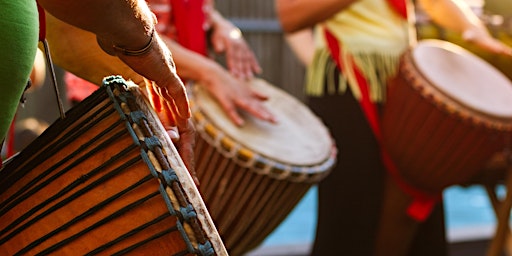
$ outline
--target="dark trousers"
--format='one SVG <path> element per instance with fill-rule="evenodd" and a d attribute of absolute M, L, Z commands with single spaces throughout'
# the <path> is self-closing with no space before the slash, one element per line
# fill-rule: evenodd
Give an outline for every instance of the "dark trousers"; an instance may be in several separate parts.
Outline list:
<path fill-rule="evenodd" d="M 311 255 L 316 256 L 359 256 L 372 256 L 377 232 L 386 172 L 381 162 L 379 147 L 357 101 L 353 97 L 350 92 L 340 95 L 331 95 L 309 98 L 308 103 L 311 108 L 324 122 L 330 130 L 336 141 L 339 150 L 337 167 L 318 185 L 318 218 L 316 236 Z M 443 256 L 448 254 L 445 239 L 444 211 L 441 201 L 427 221 L 421 224 L 412 243 L 412 247 L 409 256 Z"/>

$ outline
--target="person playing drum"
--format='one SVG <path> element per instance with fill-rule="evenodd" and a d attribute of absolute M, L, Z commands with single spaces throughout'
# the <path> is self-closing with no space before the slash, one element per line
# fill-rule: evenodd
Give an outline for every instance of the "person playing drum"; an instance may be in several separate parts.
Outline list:
<path fill-rule="evenodd" d="M 261 119 L 271 122 L 275 122 L 274 117 L 261 103 L 268 98 L 264 94 L 251 89 L 249 80 L 256 74 L 260 73 L 261 69 L 256 58 L 244 39 L 239 29 L 223 17 L 215 8 L 212 0 L 190 2 L 181 0 L 166 1 L 158 0 L 148 0 L 150 7 L 158 19 L 157 30 L 173 54 L 180 77 L 185 80 L 193 80 L 197 83 L 206 86 L 211 93 L 215 95 L 221 105 L 232 121 L 239 126 L 244 122 L 237 110 L 244 110 Z M 131 79 L 135 82 L 141 84 L 140 76 L 127 69 L 118 61 L 104 61 L 109 57 L 104 54 L 93 52 L 98 48 L 90 46 L 92 37 L 82 30 L 76 29 L 49 16 L 48 33 L 48 39 L 55 55 L 54 59 L 56 63 L 73 73 L 95 84 L 100 84 L 102 78 L 108 73 L 115 72 Z M 76 95 L 70 95 L 74 101 L 79 101 L 86 97 L 96 87 L 72 75 L 66 74 L 68 92 L 84 91 L 82 88 L 92 88 Z M 226 61 L 227 69 L 208 56 L 208 43 L 218 53 L 224 54 Z M 62 39 L 62 35 L 66 35 L 66 39 Z"/>
<path fill-rule="evenodd" d="M 314 27 L 315 36 L 315 55 L 308 67 L 306 86 L 307 101 L 314 112 L 320 116 L 331 130 L 339 148 L 337 167 L 319 184 L 318 217 L 316 236 L 311 255 L 318 255 L 351 255 L 447 255 L 445 243 L 442 204 L 420 204 L 412 216 L 405 216 L 419 223 L 419 230 L 405 240 L 400 241 L 403 251 L 383 251 L 377 241 L 386 174 L 389 166 L 382 161 L 379 140 L 379 110 L 384 104 L 387 79 L 396 74 L 400 57 L 413 41 L 412 24 L 407 21 L 412 17 L 406 2 L 399 0 L 348 0 L 344 1 L 328 0 L 313 1 L 303 0 L 276 0 L 276 12 L 283 28 L 287 34 Z M 417 1 L 433 19 L 445 28 L 461 33 L 465 39 L 493 53 L 511 56 L 512 50 L 491 36 L 480 21 L 465 4 L 457 0 L 422 0 Z"/>
<path fill-rule="evenodd" d="M 274 115 L 264 107 L 263 101 L 267 100 L 267 96 L 250 88 L 250 78 L 262 71 L 253 53 L 243 38 L 239 29 L 230 22 L 222 17 L 214 7 L 213 0 L 197 1 L 191 1 L 175 0 L 171 1 L 149 0 L 148 2 L 158 21 L 156 28 L 163 40 L 172 52 L 175 60 L 180 77 L 185 80 L 192 80 L 207 87 L 210 92 L 214 95 L 232 121 L 238 125 L 243 125 L 244 121 L 238 111 L 243 110 L 261 119 L 272 123 L 276 122 Z M 79 101 L 91 93 L 94 87 L 91 83 L 98 85 L 104 77 L 110 74 L 119 74 L 144 88 L 145 80 L 125 64 L 111 57 L 99 50 L 91 33 L 62 22 L 49 15 L 47 20 L 48 30 L 47 37 L 54 56 L 53 58 L 57 64 L 80 78 L 68 73 L 65 77 L 70 92 L 87 89 L 75 99 Z M 214 50 L 225 55 L 228 69 L 208 57 L 207 50 L 208 42 L 212 45 Z M 193 160 L 186 164 L 193 173 Z M 174 125 L 169 125 L 165 127 L 170 131 L 174 130 Z M 166 118 L 163 112 L 157 110 L 162 119 Z"/>
<path fill-rule="evenodd" d="M 105 0 L 79 1 L 41 0 L 40 1 L 28 0 L 15 1 L 3 0 L 0 3 L 1 7 L 0 31 L 4 36 L 0 43 L 2 50 L 2 64 L 0 70 L 0 75 L 3 81 L 3 89 L 0 95 L 0 106 L 2 110 L 0 114 L 0 141 L 6 137 L 7 130 L 12 120 L 33 66 L 38 44 L 38 3 L 50 13 L 63 21 L 86 30 L 91 31 L 102 49 L 132 68 L 142 76 L 154 82 L 160 89 L 160 97 L 173 106 L 176 123 L 180 125 L 179 132 L 185 134 L 193 132 L 193 128 L 190 124 L 190 111 L 184 84 L 177 75 L 175 66 L 171 53 L 155 31 L 156 20 L 144 1 L 130 0 Z M 193 142 L 183 135 L 184 139 L 180 140 L 183 145 L 180 149 L 184 156 L 184 161 L 188 163 L 191 156 Z M 41 24 L 41 33 L 45 27 Z"/>

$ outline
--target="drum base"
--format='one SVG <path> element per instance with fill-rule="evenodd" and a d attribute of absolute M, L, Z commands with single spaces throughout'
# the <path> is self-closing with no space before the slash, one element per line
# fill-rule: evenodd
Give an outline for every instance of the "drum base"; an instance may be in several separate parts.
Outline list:
<path fill-rule="evenodd" d="M 490 161 L 482 173 L 489 174 L 481 177 L 474 182 L 477 184 L 484 186 L 491 202 L 496 215 L 497 223 L 494 237 L 492 238 L 486 255 L 489 256 L 512 255 L 512 238 L 509 223 L 510 213 L 512 206 L 512 174 L 511 176 L 512 166 L 510 161 L 510 157 L 502 153 L 497 153 Z M 499 198 L 496 192 L 497 185 L 506 185 L 506 194 L 503 198 Z"/>
<path fill-rule="evenodd" d="M 486 256 L 491 256 L 512 255 L 512 237 L 509 222 L 512 206 L 512 165 L 508 157 L 501 153 L 497 153 L 488 162 L 479 176 L 470 181 L 465 185 L 478 185 L 484 187 L 491 202 L 496 215 L 497 223 L 495 233 L 491 240 L 487 251 Z M 406 214 L 406 208 L 413 199 L 402 191 L 390 177 L 387 180 L 382 212 L 379 228 L 376 241 L 376 256 L 405 256 L 409 254 L 413 239 L 416 234 L 421 223 L 413 220 Z M 506 195 L 500 199 L 496 193 L 496 188 L 501 185 L 506 185 Z"/>
<path fill-rule="evenodd" d="M 375 250 L 375 256 L 395 256 L 408 255 L 409 250 L 420 223 L 415 221 L 407 215 L 406 210 L 413 199 L 403 191 L 389 175 L 387 176 L 386 181 L 380 224 L 377 235 Z"/>

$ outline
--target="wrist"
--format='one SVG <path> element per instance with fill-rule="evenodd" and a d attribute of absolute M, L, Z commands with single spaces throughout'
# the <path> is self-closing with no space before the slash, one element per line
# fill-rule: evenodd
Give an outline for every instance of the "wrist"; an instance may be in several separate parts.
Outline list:
<path fill-rule="evenodd" d="M 118 45 L 113 44 L 112 47 L 115 51 L 124 55 L 129 56 L 140 56 L 145 54 L 149 52 L 152 48 L 155 35 L 155 28 L 153 27 L 150 33 L 148 43 L 144 46 L 140 48 L 136 49 L 129 49 L 117 46 Z"/>
<path fill-rule="evenodd" d="M 472 26 L 473 27 L 466 28 L 462 33 L 462 37 L 464 41 L 471 42 L 478 40 L 479 37 L 485 36 L 485 37 L 489 36 L 488 31 L 483 28 Z"/>
<path fill-rule="evenodd" d="M 222 73 L 224 71 L 222 67 L 217 63 L 213 61 L 210 61 L 207 63 L 202 67 L 198 69 L 198 74 L 195 78 L 194 80 L 200 81 L 202 85 L 208 86 L 214 84 L 217 79 L 218 81 L 218 75 Z"/>

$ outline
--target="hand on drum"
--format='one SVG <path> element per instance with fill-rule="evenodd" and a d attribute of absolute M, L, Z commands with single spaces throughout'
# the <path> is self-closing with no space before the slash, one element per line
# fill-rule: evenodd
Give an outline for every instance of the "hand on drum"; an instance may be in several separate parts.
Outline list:
<path fill-rule="evenodd" d="M 510 56 L 512 57 L 512 48 L 505 44 L 499 40 L 493 37 L 484 29 L 474 27 L 464 31 L 462 35 L 464 40 L 468 42 L 472 43 L 485 50 L 492 53 Z"/>
<path fill-rule="evenodd" d="M 221 15 L 214 10 L 211 10 L 211 16 L 213 24 L 211 38 L 211 42 L 214 50 L 218 53 L 225 53 L 226 60 L 228 68 L 235 77 L 242 79 L 248 79 L 253 78 L 255 73 L 257 74 L 261 73 L 261 68 L 254 54 L 242 36 L 241 31 L 229 21 L 224 19 Z"/>
<path fill-rule="evenodd" d="M 183 121 L 191 117 L 188 100 L 184 84 L 176 72 L 176 67 L 171 53 L 165 44 L 160 38 L 157 33 L 153 31 L 152 38 L 149 44 L 153 44 L 153 46 L 149 45 L 149 51 L 141 55 L 130 55 L 119 53 L 118 49 L 114 53 L 126 64 L 139 74 L 148 79 L 155 82 L 155 92 L 172 106 L 175 116 Z M 113 53 L 108 51 L 108 44 L 106 48 L 104 42 L 98 38 L 99 45 L 108 53 Z"/>
<path fill-rule="evenodd" d="M 241 126 L 244 124 L 244 120 L 238 112 L 239 109 L 245 111 L 259 119 L 273 123 L 277 122 L 275 117 L 263 104 L 268 98 L 268 96 L 251 88 L 251 80 L 242 79 L 238 79 L 223 70 L 217 70 L 219 71 L 212 72 L 206 81 L 200 81 L 202 85 L 210 92 L 219 103 L 228 116 L 236 125 Z"/>
<path fill-rule="evenodd" d="M 195 138 L 195 130 L 190 118 L 185 120 L 176 117 L 176 108 L 171 105 L 167 101 L 157 94 L 156 90 L 158 87 L 153 83 L 146 79 L 146 85 L 145 90 L 142 90 L 150 102 L 158 116 L 164 128 L 177 149 L 184 163 L 197 186 L 199 186 L 199 182 L 195 170 L 194 154 Z"/>

